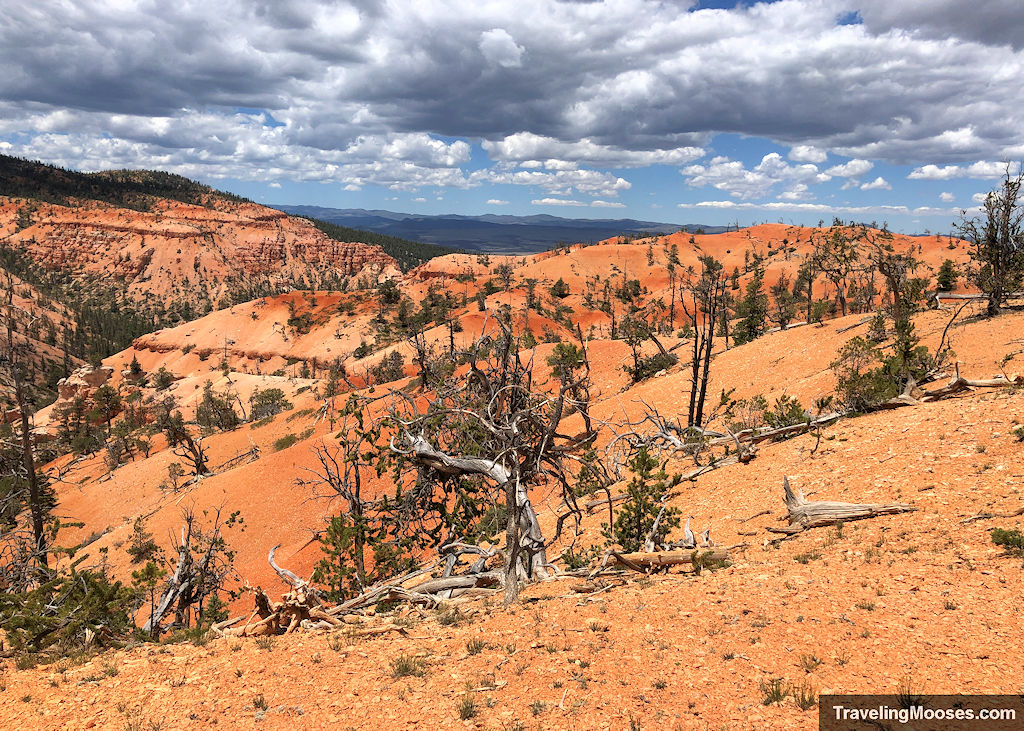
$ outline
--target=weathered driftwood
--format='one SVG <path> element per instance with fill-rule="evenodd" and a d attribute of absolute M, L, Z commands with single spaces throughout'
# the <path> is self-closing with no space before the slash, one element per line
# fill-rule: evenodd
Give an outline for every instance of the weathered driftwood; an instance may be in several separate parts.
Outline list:
<path fill-rule="evenodd" d="M 1016 517 L 1024 514 L 1024 507 L 1023 507 L 1013 512 L 1007 513 L 981 513 L 967 518 L 961 521 L 962 524 L 966 524 L 977 521 L 998 518 L 1005 518 Z"/>
<path fill-rule="evenodd" d="M 988 294 L 979 293 L 975 294 L 964 294 L 936 293 L 933 297 L 938 308 L 942 306 L 941 302 L 945 300 L 956 301 L 988 301 Z M 1024 298 L 1024 292 L 1012 292 L 1004 294 L 1006 299 Z"/>
<path fill-rule="evenodd" d="M 335 627 L 343 625 L 341 621 L 327 613 L 320 606 L 317 598 L 302 586 L 284 594 L 280 602 L 272 602 L 261 588 L 255 588 L 254 593 L 255 608 L 242 626 L 228 626 L 237 624 L 240 618 L 215 626 L 214 630 L 217 635 L 240 636 L 256 636 L 292 633 L 297 629 L 312 624 L 324 627 Z"/>
<path fill-rule="evenodd" d="M 790 485 L 788 477 L 784 477 L 785 502 L 788 512 L 789 527 L 784 529 L 773 529 L 773 532 L 795 533 L 810 528 L 832 525 L 837 523 L 870 518 L 883 515 L 917 511 L 916 507 L 900 503 L 878 504 L 860 504 L 829 501 L 807 502 L 801 490 L 794 492 Z"/>
<path fill-rule="evenodd" d="M 611 550 L 606 551 L 603 559 L 599 565 L 589 574 L 588 579 L 592 579 L 610 566 L 620 565 L 637 572 L 646 573 L 659 568 L 666 568 L 673 566 L 693 564 L 695 555 L 714 561 L 724 561 L 729 560 L 728 549 L 697 549 L 673 550 L 651 552 L 645 551 L 626 553 L 621 553 Z"/>
<path fill-rule="evenodd" d="M 939 400 L 958 393 L 978 388 L 993 388 L 1017 386 L 1024 386 L 1024 376 L 1014 375 L 1009 378 L 1002 375 L 989 379 L 968 379 L 960 376 L 958 366 L 955 374 L 946 385 L 936 389 L 926 390 L 920 400 L 924 402 Z"/>
<path fill-rule="evenodd" d="M 700 467 L 682 475 L 682 481 L 693 481 L 703 474 L 724 467 L 739 463 L 749 463 L 756 455 L 757 451 L 755 445 L 768 440 L 787 437 L 805 432 L 815 428 L 833 423 L 842 417 L 843 413 L 835 412 L 819 416 L 806 422 L 761 432 L 750 429 L 714 438 L 709 442 L 710 446 L 720 446 L 735 443 L 738 452 Z M 588 514 L 596 510 L 628 499 L 628 493 L 620 493 L 608 497 L 604 497 L 589 501 L 584 506 Z M 677 490 L 668 493 L 668 497 L 676 496 L 681 492 Z"/>
<path fill-rule="evenodd" d="M 304 580 L 289 570 L 279 566 L 275 561 L 274 557 L 277 550 L 281 544 L 277 544 L 269 551 L 268 558 L 268 562 L 277 575 L 284 581 L 294 588 L 304 588 L 308 589 L 310 585 L 308 581 Z"/>
<path fill-rule="evenodd" d="M 469 575 L 453 576 L 430 580 L 411 587 L 409 591 L 420 594 L 437 594 L 455 589 L 477 587 L 494 587 L 501 583 L 500 573 L 495 571 Z"/>
<path fill-rule="evenodd" d="M 654 552 L 613 553 L 611 564 L 619 563 L 630 568 L 638 567 L 643 570 L 651 568 L 692 564 L 694 556 L 698 555 L 702 557 L 706 556 L 713 561 L 726 561 L 730 558 L 727 550 L 723 549 L 693 550 L 678 550 Z"/>
<path fill-rule="evenodd" d="M 741 439 L 754 444 L 769 440 L 782 438 L 803 433 L 812 429 L 828 425 L 838 420 L 845 415 L 841 412 L 834 412 L 822 415 L 803 423 L 781 427 L 767 431 L 754 433 L 747 436 L 742 433 L 737 434 Z"/>

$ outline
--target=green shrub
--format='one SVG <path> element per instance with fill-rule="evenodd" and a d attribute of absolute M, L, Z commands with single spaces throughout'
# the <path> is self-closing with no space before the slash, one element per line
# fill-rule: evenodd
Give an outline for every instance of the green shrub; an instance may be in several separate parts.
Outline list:
<path fill-rule="evenodd" d="M 99 632 L 103 627 L 114 636 L 125 635 L 132 626 L 130 615 L 137 601 L 135 593 L 117 581 L 112 581 L 104 572 L 91 569 L 78 570 L 73 564 L 69 571 L 62 571 L 29 592 L 0 594 L 0 624 L 11 647 L 18 652 L 36 652 L 56 646 L 66 652 L 84 646 L 87 631 Z"/>
<path fill-rule="evenodd" d="M 158 390 L 163 390 L 169 387 L 175 380 L 175 376 L 163 366 L 161 366 L 153 377 L 153 385 Z"/>
<path fill-rule="evenodd" d="M 658 460 L 644 446 L 639 449 L 628 464 L 634 476 L 627 487 L 628 499 L 619 511 L 612 526 L 605 525 L 602 532 L 609 541 L 618 544 L 626 552 L 632 552 L 640 549 L 653 527 L 654 522 L 669 491 L 681 481 L 681 475 L 669 477 L 663 466 L 659 467 Z M 658 528 L 658 536 L 664 539 L 672 528 L 679 525 L 679 508 L 666 508 Z"/>
<path fill-rule="evenodd" d="M 261 391 L 257 387 L 250 397 L 250 419 L 258 420 L 275 415 L 287 409 L 292 408 L 292 404 L 286 399 L 283 391 L 278 388 L 270 388 Z"/>
<path fill-rule="evenodd" d="M 299 439 L 297 435 L 293 433 L 289 433 L 275 441 L 274 444 L 275 451 L 281 451 L 295 444 Z"/>
<path fill-rule="evenodd" d="M 784 394 L 775 400 L 773 407 L 765 412 L 764 417 L 769 426 L 773 428 L 781 428 L 808 422 L 808 417 L 802 404 L 794 397 Z"/>
<path fill-rule="evenodd" d="M 789 694 L 789 689 L 783 679 L 779 678 L 775 678 L 770 680 L 760 682 L 760 688 L 762 695 L 762 701 L 764 705 L 768 705 L 781 703 Z"/>
<path fill-rule="evenodd" d="M 855 337 L 844 345 L 831 367 L 837 378 L 836 391 L 840 403 L 849 410 L 860 412 L 866 411 L 896 396 L 898 392 L 896 385 L 882 367 L 884 355 L 874 344 L 861 337 Z"/>
<path fill-rule="evenodd" d="M 406 677 L 418 677 L 424 675 L 424 670 L 422 662 L 420 659 L 410 655 L 401 654 L 391 660 L 390 664 L 391 674 L 395 679 Z"/>
<path fill-rule="evenodd" d="M 1024 535 L 1019 529 L 1011 529 L 993 528 L 991 532 L 991 537 L 994 544 L 1003 548 L 1008 555 L 1020 556 L 1024 556 Z"/>

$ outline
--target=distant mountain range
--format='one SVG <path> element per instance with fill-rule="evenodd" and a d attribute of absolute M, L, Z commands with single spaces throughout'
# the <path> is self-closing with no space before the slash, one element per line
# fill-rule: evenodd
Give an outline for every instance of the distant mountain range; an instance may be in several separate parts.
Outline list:
<path fill-rule="evenodd" d="M 598 241 L 619 235 L 666 234 L 683 229 L 692 232 L 702 229 L 709 234 L 725 231 L 728 227 L 716 226 L 684 225 L 628 219 L 575 219 L 546 215 L 515 216 L 511 215 L 424 215 L 400 213 L 383 210 L 342 209 L 305 205 L 277 205 L 273 207 L 292 215 L 304 216 L 351 228 L 367 230 L 424 243 L 487 253 L 531 253 L 546 250 L 560 244 Z"/>

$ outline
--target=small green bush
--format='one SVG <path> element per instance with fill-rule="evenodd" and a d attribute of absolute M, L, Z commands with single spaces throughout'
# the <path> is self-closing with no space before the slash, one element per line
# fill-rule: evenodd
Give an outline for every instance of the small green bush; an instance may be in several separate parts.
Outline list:
<path fill-rule="evenodd" d="M 789 689 L 782 678 L 775 678 L 767 681 L 760 681 L 760 687 L 763 705 L 768 705 L 781 703 L 789 694 Z"/>
<path fill-rule="evenodd" d="M 297 435 L 293 433 L 289 433 L 275 441 L 274 444 L 275 451 L 281 451 L 295 444 L 299 440 Z"/>
<path fill-rule="evenodd" d="M 424 670 L 420 659 L 410 655 L 401 654 L 391 660 L 390 664 L 391 674 L 393 678 L 414 677 L 419 677 L 424 675 Z"/>
<path fill-rule="evenodd" d="M 1019 529 L 1011 529 L 993 528 L 991 532 L 991 537 L 994 544 L 1003 548 L 1008 555 L 1019 556 L 1024 556 L 1024 535 Z"/>

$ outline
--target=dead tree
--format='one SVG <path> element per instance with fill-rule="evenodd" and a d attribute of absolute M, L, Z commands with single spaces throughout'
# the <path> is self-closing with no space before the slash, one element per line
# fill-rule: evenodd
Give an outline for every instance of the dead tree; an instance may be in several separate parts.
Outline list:
<path fill-rule="evenodd" d="M 223 519 L 219 507 L 214 513 L 211 526 L 204 531 L 191 508 L 183 510 L 184 522 L 176 548 L 177 558 L 174 571 L 168 579 L 165 588 L 150 617 L 142 628 L 152 636 L 158 636 L 164 629 L 163 623 L 166 616 L 173 611 L 174 615 L 173 626 L 189 626 L 194 618 L 198 624 L 202 622 L 205 610 L 204 603 L 207 598 L 222 591 L 227 580 L 235 574 L 231 565 L 233 554 L 228 548 L 223 536 L 223 529 L 241 521 L 237 513 L 232 513 L 227 519 Z"/>
<path fill-rule="evenodd" d="M 420 400 L 405 396 L 397 400 L 390 417 L 392 428 L 391 449 L 412 472 L 413 483 L 404 497 L 412 521 L 417 507 L 458 500 L 461 491 L 472 485 L 490 495 L 494 510 L 504 503 L 506 540 L 504 582 L 506 604 L 518 601 L 518 581 L 547 576 L 546 542 L 529 496 L 530 487 L 552 480 L 568 504 L 575 505 L 567 466 L 593 444 L 596 432 L 589 416 L 588 368 L 584 344 L 564 346 L 554 367 L 556 381 L 548 392 L 535 387 L 533 362 L 523 360 L 520 340 L 512 332 L 509 318 L 499 318 L 496 337 L 484 333 L 462 357 L 468 368 L 440 382 L 432 395 Z M 573 436 L 560 432 L 564 419 L 574 412 L 582 418 L 582 430 Z"/>
<path fill-rule="evenodd" d="M 828 526 L 838 523 L 875 517 L 883 515 L 917 511 L 916 507 L 900 503 L 876 504 L 860 504 L 829 501 L 808 502 L 799 490 L 794 492 L 789 483 L 788 477 L 784 477 L 785 502 L 787 507 L 787 517 L 790 525 L 785 528 L 767 528 L 771 532 L 793 535 L 810 528 Z"/>
<path fill-rule="evenodd" d="M 172 453 L 186 460 L 196 481 L 211 474 L 208 464 L 202 437 L 194 437 L 185 427 L 180 433 L 180 441 Z"/>
<path fill-rule="evenodd" d="M 988 193 L 983 204 L 984 219 L 967 219 L 965 210 L 957 227 L 959 234 L 971 244 L 971 258 L 976 266 L 969 276 L 987 297 L 986 312 L 989 317 L 998 315 L 1008 295 L 1024 281 L 1024 208 L 1020 200 L 1021 187 L 1024 183 L 1024 171 L 1013 175 L 1008 163 L 1001 188 Z"/>
<path fill-rule="evenodd" d="M 723 306 L 727 283 L 723 265 L 710 255 L 701 255 L 701 274 L 695 278 L 692 273 L 687 287 L 690 299 L 689 304 L 684 296 L 680 295 L 680 303 L 687 318 L 693 323 L 694 337 L 692 345 L 691 382 L 687 422 L 688 426 L 702 426 L 710 372 L 710 365 L 715 333 L 715 327 L 720 310 Z"/>
<path fill-rule="evenodd" d="M 296 479 L 297 485 L 313 487 L 314 496 L 330 500 L 341 499 L 345 504 L 343 515 L 352 523 L 352 560 L 354 565 L 356 581 L 360 590 L 364 590 L 367 576 L 365 555 L 368 538 L 368 525 L 367 506 L 362 497 L 363 482 L 367 477 L 367 471 L 373 470 L 374 466 L 369 458 L 375 451 L 380 435 L 380 425 L 367 421 L 364 415 L 364 399 L 351 395 L 340 415 L 340 432 L 346 436 L 337 445 L 319 444 L 313 448 L 320 467 L 305 470 L 313 477 Z"/>
<path fill-rule="evenodd" d="M 27 486 L 27 499 L 32 536 L 31 546 L 25 551 L 18 550 L 45 572 L 48 564 L 48 551 L 45 529 L 47 510 L 44 498 L 44 487 L 36 468 L 32 430 L 30 417 L 31 409 L 27 367 L 29 352 L 27 331 L 35 317 L 14 302 L 15 287 L 13 276 L 7 271 L 2 306 L 3 327 L 6 337 L 6 347 L 0 358 L 0 379 L 12 389 L 17 410 L 20 429 L 15 449 L 18 453 L 18 459 L 11 462 L 9 473 L 14 482 L 24 482 Z M 24 339 L 14 337 L 20 323 L 25 333 Z"/>

